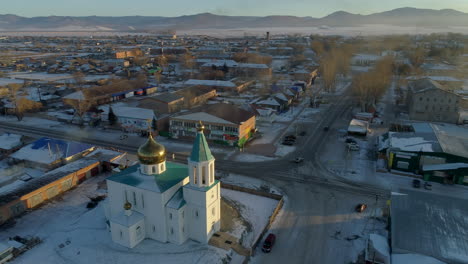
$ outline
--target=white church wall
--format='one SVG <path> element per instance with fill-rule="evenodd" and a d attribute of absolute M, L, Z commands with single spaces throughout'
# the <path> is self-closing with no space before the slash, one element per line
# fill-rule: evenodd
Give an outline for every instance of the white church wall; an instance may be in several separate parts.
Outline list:
<path fill-rule="evenodd" d="M 189 235 L 190 238 L 206 244 L 213 233 L 219 230 L 220 224 L 220 184 L 218 183 L 209 190 L 204 192 L 204 189 L 197 189 L 189 187 L 184 188 L 184 197 L 187 202 L 187 208 Z"/>
<path fill-rule="evenodd" d="M 188 238 L 187 233 L 188 235 L 188 232 L 185 217 L 186 211 L 185 213 L 187 206 L 185 205 L 178 210 L 178 219 L 179 233 L 178 240 L 182 242 L 181 243 L 185 242 Z"/>
<path fill-rule="evenodd" d="M 180 232 L 181 232 L 179 215 L 178 210 L 170 208 L 166 208 L 166 212 L 167 230 L 168 241 L 175 244 L 180 244 L 184 242 L 185 241 L 181 241 L 180 236 Z"/>
<path fill-rule="evenodd" d="M 146 237 L 163 242 L 167 242 L 166 225 L 165 215 L 164 212 L 165 205 L 162 201 L 162 194 L 153 192 L 146 190 L 142 190 L 145 201 L 145 208 L 143 212 L 145 216 L 146 232 Z"/>
<path fill-rule="evenodd" d="M 131 227 L 129 232 L 130 246 L 132 248 L 136 246 L 138 244 L 143 240 L 145 239 L 145 223 L 144 219 L 141 220 L 136 223 L 136 224 Z"/>
<path fill-rule="evenodd" d="M 110 227 L 111 225 L 111 230 L 112 240 L 116 243 L 122 245 L 122 246 L 131 248 L 132 247 L 130 241 L 130 233 L 128 228 L 116 223 L 111 222 Z"/>

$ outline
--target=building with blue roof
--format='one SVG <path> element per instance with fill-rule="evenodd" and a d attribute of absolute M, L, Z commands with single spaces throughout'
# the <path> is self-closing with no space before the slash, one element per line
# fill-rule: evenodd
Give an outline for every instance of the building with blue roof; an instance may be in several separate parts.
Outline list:
<path fill-rule="evenodd" d="M 29 167 L 40 167 L 49 169 L 54 168 L 78 159 L 93 151 L 95 146 L 83 143 L 43 137 L 25 146 L 9 156 L 15 160 L 23 162 Z"/>
<path fill-rule="evenodd" d="M 154 140 L 151 133 L 146 143 L 138 148 L 138 156 L 140 163 L 111 176 L 107 179 L 108 195 L 104 208 L 109 223 L 113 241 L 128 248 L 133 248 L 146 238 L 152 239 L 162 242 L 181 244 L 190 239 L 203 243 L 207 243 L 213 234 L 220 230 L 220 186 L 219 181 L 215 180 L 214 158 L 203 133 L 204 127 L 200 124 L 187 165 L 167 162 L 165 147 Z"/>

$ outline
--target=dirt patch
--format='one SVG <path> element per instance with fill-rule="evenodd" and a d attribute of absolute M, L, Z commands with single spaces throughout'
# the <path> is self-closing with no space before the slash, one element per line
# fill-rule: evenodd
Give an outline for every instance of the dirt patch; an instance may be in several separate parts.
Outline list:
<path fill-rule="evenodd" d="M 225 232 L 227 232 L 232 231 L 235 225 L 235 220 L 240 218 L 240 215 L 238 210 L 237 210 L 232 202 L 223 198 L 221 200 L 221 226 L 220 231 Z"/>

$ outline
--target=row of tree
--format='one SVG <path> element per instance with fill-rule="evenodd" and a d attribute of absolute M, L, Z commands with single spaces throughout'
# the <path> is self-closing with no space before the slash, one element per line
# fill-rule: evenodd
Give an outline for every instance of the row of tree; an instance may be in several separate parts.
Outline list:
<path fill-rule="evenodd" d="M 356 75 L 353 78 L 352 85 L 353 93 L 359 97 L 360 102 L 362 111 L 368 111 L 371 107 L 375 107 L 377 102 L 384 94 L 392 82 L 392 78 L 394 70 L 394 59 L 391 57 L 384 57 L 376 63 L 373 69 L 367 72 Z"/>
<path fill-rule="evenodd" d="M 350 69 L 351 59 L 355 49 L 352 44 L 344 43 L 339 44 L 331 39 L 330 40 L 318 41 L 317 40 L 312 42 L 311 45 L 312 50 L 316 53 L 320 64 L 319 71 L 323 81 L 324 89 L 327 91 L 334 91 L 336 84 L 336 76 L 339 74 L 346 76 L 350 73 Z"/>

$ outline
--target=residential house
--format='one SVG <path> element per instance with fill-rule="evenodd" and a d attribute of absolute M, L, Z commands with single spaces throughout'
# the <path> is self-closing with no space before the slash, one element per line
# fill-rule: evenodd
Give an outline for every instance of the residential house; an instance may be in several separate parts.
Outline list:
<path fill-rule="evenodd" d="M 123 131 L 133 133 L 141 133 L 146 134 L 154 125 L 157 119 L 153 110 L 137 107 L 133 107 L 120 106 L 116 107 L 112 107 L 113 112 L 117 118 L 117 122 Z"/>
<path fill-rule="evenodd" d="M 269 97 L 269 98 L 252 102 L 252 104 L 259 107 L 272 109 L 277 112 L 275 113 L 281 113 L 279 112 L 283 111 L 283 105 L 273 98 Z"/>
<path fill-rule="evenodd" d="M 200 105 L 205 104 L 208 100 L 217 96 L 216 90 L 211 88 L 206 88 L 198 86 L 193 86 L 180 90 L 176 91 L 175 94 L 184 97 L 185 108 L 186 107 L 190 108 L 192 107 Z"/>
<path fill-rule="evenodd" d="M 199 121 L 201 121 L 205 127 L 205 134 L 208 139 L 217 143 L 242 147 L 252 136 L 256 128 L 256 119 L 254 113 L 240 108 L 234 105 L 222 103 L 219 104 L 207 105 L 186 114 L 170 117 L 170 133 L 173 138 L 192 138 L 196 136 L 196 127 Z"/>
<path fill-rule="evenodd" d="M 184 97 L 175 93 L 164 93 L 156 96 L 150 97 L 145 98 L 139 101 L 138 107 L 152 110 L 159 114 L 179 112 L 183 108 L 185 103 L 184 101 Z"/>
<path fill-rule="evenodd" d="M 408 94 L 409 114 L 410 118 L 414 120 L 443 122 L 456 124 L 459 120 L 459 113 L 462 96 L 447 90 L 438 83 L 430 79 L 426 78 L 410 83 L 408 87 Z"/>
<path fill-rule="evenodd" d="M 0 135 L 0 159 L 14 152 L 20 148 L 21 148 L 23 144 L 22 137 L 23 136 L 9 133 L 5 133 Z"/>
<path fill-rule="evenodd" d="M 43 137 L 21 148 L 9 156 L 12 160 L 23 163 L 25 167 L 35 168 L 36 167 L 48 169 L 51 169 L 78 159 L 93 151 L 95 147 L 91 145 L 87 144 Z"/>

